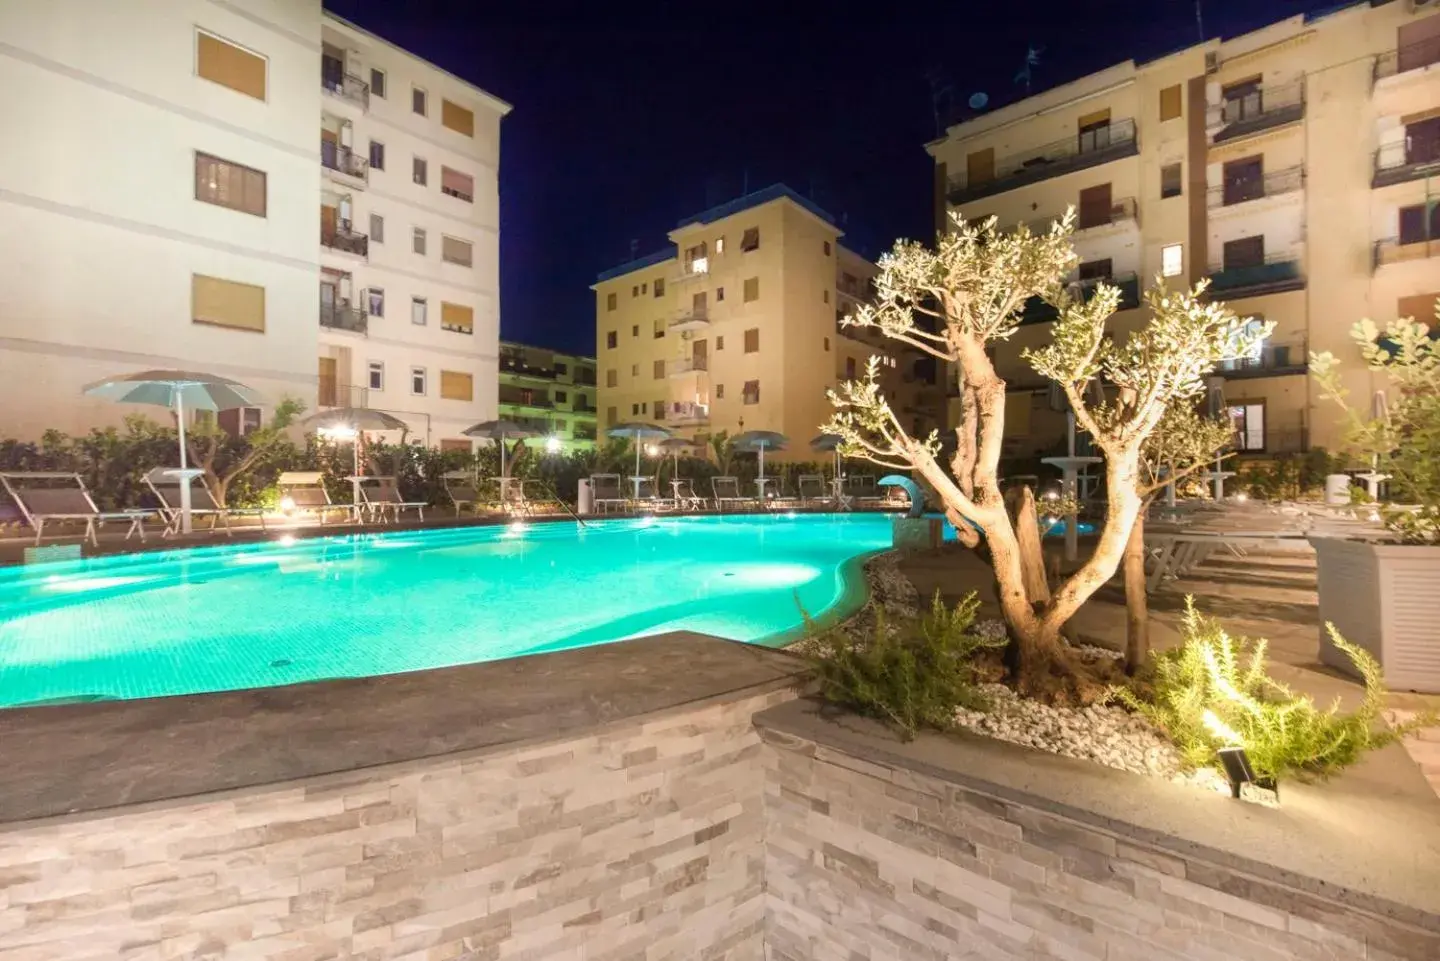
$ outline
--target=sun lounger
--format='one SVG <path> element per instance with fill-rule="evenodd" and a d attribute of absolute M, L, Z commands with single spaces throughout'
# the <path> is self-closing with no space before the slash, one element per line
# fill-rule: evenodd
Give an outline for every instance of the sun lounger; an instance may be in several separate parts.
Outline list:
<path fill-rule="evenodd" d="M 170 536 L 180 531 L 181 519 L 181 480 L 173 475 L 172 468 L 159 467 L 151 470 L 144 476 L 144 482 L 156 499 L 161 517 L 165 524 L 164 536 Z M 222 507 L 217 503 L 204 482 L 197 478 L 191 482 L 191 518 L 202 519 L 209 516 L 211 532 L 222 523 L 227 537 L 231 532 L 229 522 L 232 517 L 256 517 L 264 530 L 266 508 L 234 508 Z"/>
<path fill-rule="evenodd" d="M 753 498 L 741 496 L 738 478 L 731 476 L 718 476 L 711 479 L 712 489 L 717 509 L 723 512 L 727 506 L 739 509 L 756 506 L 757 501 Z"/>
<path fill-rule="evenodd" d="M 621 488 L 619 474 L 596 474 L 590 476 L 593 508 L 598 513 L 604 513 L 614 509 L 624 510 L 629 504 Z"/>
<path fill-rule="evenodd" d="M 416 511 L 419 521 L 424 522 L 424 509 L 429 505 L 423 501 L 406 501 L 401 494 L 396 478 L 392 476 L 366 477 L 360 486 L 361 494 L 372 521 L 385 523 L 387 515 L 393 522 L 398 522 L 403 511 L 410 510 Z"/>
<path fill-rule="evenodd" d="M 680 510 L 704 510 L 707 505 L 706 499 L 696 494 L 693 488 L 693 483 L 688 479 L 680 479 L 674 482 L 675 502 L 676 508 Z"/>
<path fill-rule="evenodd" d="M 100 511 L 88 491 L 81 476 L 75 473 L 37 472 L 0 472 L 0 480 L 26 520 L 36 532 L 35 543 L 41 544 L 47 523 L 84 523 L 84 538 L 94 545 L 98 545 L 98 531 L 107 521 L 122 521 L 127 524 L 126 541 L 134 534 L 144 541 L 143 521 L 158 516 L 158 511 L 148 510 Z"/>
<path fill-rule="evenodd" d="M 1145 541 L 1149 571 L 1146 584 L 1147 594 L 1156 591 L 1164 581 L 1186 578 L 1201 564 L 1217 552 L 1226 552 L 1235 557 L 1245 557 L 1249 550 L 1267 547 L 1301 549 L 1309 544 L 1303 533 L 1255 531 L 1220 531 L 1152 534 L 1147 531 Z"/>
<path fill-rule="evenodd" d="M 281 473 L 277 481 L 282 497 L 282 509 L 287 513 L 311 514 L 317 517 L 322 526 L 327 515 L 338 512 L 351 513 L 353 517 L 357 505 L 333 503 L 323 483 L 323 474 L 318 471 L 293 471 Z"/>
<path fill-rule="evenodd" d="M 834 494 L 822 475 L 814 474 L 798 475 L 797 486 L 801 506 L 808 507 L 834 506 L 835 500 Z"/>
<path fill-rule="evenodd" d="M 636 495 L 629 498 L 629 507 L 635 511 L 660 511 L 670 508 L 673 502 L 667 498 L 661 498 L 657 492 L 655 476 L 641 477 L 637 486 Z"/>
<path fill-rule="evenodd" d="M 472 471 L 458 470 L 445 473 L 442 479 L 445 491 L 452 503 L 457 517 L 461 514 L 463 508 L 467 506 L 474 512 L 478 510 L 480 494 Z"/>

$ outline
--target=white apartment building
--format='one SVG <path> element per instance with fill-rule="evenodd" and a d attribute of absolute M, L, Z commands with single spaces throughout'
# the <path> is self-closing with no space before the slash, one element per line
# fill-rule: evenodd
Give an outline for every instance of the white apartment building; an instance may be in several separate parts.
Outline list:
<path fill-rule="evenodd" d="M 362 404 L 394 413 L 409 422 L 413 441 L 466 445 L 461 429 L 496 412 L 498 355 L 498 126 L 509 105 L 322 10 L 319 0 L 160 0 L 140 6 L 108 0 L 17 0 L 0 6 L 0 283 L 0 435 L 33 438 L 49 427 L 78 432 L 156 410 L 95 401 L 79 393 L 84 383 L 117 373 L 157 368 L 204 370 L 242 380 L 274 403 L 287 395 L 315 407 Z M 264 417 L 260 410 L 225 414 L 221 422 L 242 430 Z"/>

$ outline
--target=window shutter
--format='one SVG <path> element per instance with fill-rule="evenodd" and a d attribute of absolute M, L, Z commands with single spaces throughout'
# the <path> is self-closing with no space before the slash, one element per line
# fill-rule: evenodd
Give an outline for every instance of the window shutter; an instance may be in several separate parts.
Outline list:
<path fill-rule="evenodd" d="M 473 377 L 470 373 L 441 370 L 441 377 L 440 392 L 442 399 L 469 401 L 473 400 Z"/>
<path fill-rule="evenodd" d="M 267 63 L 265 58 L 211 34 L 197 30 L 197 73 L 204 78 L 261 101 L 266 99 L 266 77 Z"/>
<path fill-rule="evenodd" d="M 442 302 L 442 328 L 446 330 L 460 332 L 468 334 L 473 333 L 474 319 L 473 307 L 446 302 Z"/>
<path fill-rule="evenodd" d="M 240 283 L 194 273 L 192 277 L 192 320 L 197 323 L 260 332 L 265 332 L 265 289 L 261 286 Z"/>
<path fill-rule="evenodd" d="M 442 126 L 465 136 L 474 138 L 474 112 L 442 98 Z"/>

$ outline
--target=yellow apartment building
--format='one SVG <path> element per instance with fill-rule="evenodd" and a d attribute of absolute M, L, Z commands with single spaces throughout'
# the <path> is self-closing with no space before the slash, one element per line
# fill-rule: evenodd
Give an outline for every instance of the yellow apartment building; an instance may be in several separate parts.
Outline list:
<path fill-rule="evenodd" d="M 1212 292 L 1241 314 L 1276 322 L 1275 331 L 1255 357 L 1230 363 L 1218 372 L 1241 454 L 1257 456 L 1343 446 L 1340 419 L 1308 375 L 1308 352 L 1329 350 L 1346 360 L 1347 385 L 1360 402 L 1385 386 L 1364 371 L 1348 335 L 1355 320 L 1414 316 L 1431 324 L 1440 280 L 1440 9 L 1434 2 L 1397 1 L 1352 6 L 1315 17 L 1297 16 L 1239 37 L 1209 41 L 1147 63 L 1126 62 L 952 126 L 927 148 L 935 160 L 937 230 L 954 210 L 969 220 L 995 215 L 1004 228 L 1024 222 L 1043 228 L 1072 204 L 1079 214 L 1074 243 L 1081 262 L 1072 279 L 1082 290 L 1103 278 L 1118 284 L 1125 294 L 1115 327 L 1123 331 L 1142 322 L 1138 291 L 1161 275 L 1173 286 L 1210 278 Z M 1064 418 L 1050 409 L 1047 385 L 1020 358 L 1021 349 L 1046 341 L 1054 312 L 1037 301 L 1028 305 L 1020 333 L 996 348 L 997 364 L 1012 386 L 1007 405 L 1007 450 L 1027 457 L 1063 442 Z"/>
<path fill-rule="evenodd" d="M 599 430 L 634 419 L 662 424 L 679 436 L 702 439 L 719 431 L 774 430 L 791 440 L 786 457 L 792 460 L 814 459 L 807 443 L 832 414 L 826 391 L 842 380 L 860 375 L 872 354 L 881 356 L 885 383 L 893 407 L 911 429 L 928 433 L 945 404 L 933 362 L 881 338 L 838 325 L 869 293 L 876 266 L 840 244 L 841 232 L 830 214 L 780 184 L 685 218 L 668 236 L 671 244 L 660 251 L 602 273 L 595 284 Z"/>

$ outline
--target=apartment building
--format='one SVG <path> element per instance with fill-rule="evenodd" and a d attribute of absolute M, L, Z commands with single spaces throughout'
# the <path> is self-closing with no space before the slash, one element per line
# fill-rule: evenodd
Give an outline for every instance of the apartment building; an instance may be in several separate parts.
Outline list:
<path fill-rule="evenodd" d="M 144 7 L 94 0 L 0 5 L 0 73 L 9 91 L 0 100 L 0 128 L 7 132 L 0 172 L 0 432 L 30 438 L 51 427 L 74 432 L 157 411 L 95 401 L 79 394 L 84 383 L 117 373 L 155 368 L 192 369 L 230 376 L 259 390 L 269 402 L 294 396 L 311 408 L 352 404 L 382 408 L 406 419 L 416 442 L 463 440 L 459 430 L 494 413 L 498 356 L 498 132 L 508 105 L 322 10 L 319 0 L 261 0 L 243 5 L 184 0 Z M 223 413 L 221 424 L 243 431 L 262 421 L 262 409 Z"/>
<path fill-rule="evenodd" d="M 677 435 L 701 440 L 719 431 L 771 430 L 783 433 L 792 441 L 784 458 L 813 459 L 808 443 L 833 412 L 825 391 L 862 372 L 871 355 L 881 356 L 887 391 L 897 412 L 916 430 L 929 431 L 943 405 L 943 390 L 936 385 L 934 364 L 875 335 L 840 327 L 839 320 L 866 296 L 877 267 L 840 244 L 841 233 L 832 215 L 783 185 L 775 185 L 683 219 L 668 235 L 670 244 L 655 253 L 601 273 L 595 286 L 600 429 L 625 421 L 650 421 L 668 427 Z"/>
<path fill-rule="evenodd" d="M 592 357 L 567 354 L 545 348 L 510 342 L 500 342 L 498 410 L 501 418 L 517 422 L 536 432 L 548 448 L 555 451 L 592 450 L 597 442 L 596 402 L 597 398 L 596 360 Z"/>
<path fill-rule="evenodd" d="M 1225 364 L 1215 386 L 1234 425 L 1241 455 L 1260 456 L 1342 446 L 1343 427 L 1308 375 L 1308 352 L 1329 350 L 1346 359 L 1346 383 L 1360 403 L 1386 386 L 1363 370 L 1348 335 L 1356 319 L 1413 316 L 1430 322 L 1440 283 L 1440 12 L 1434 2 L 1361 3 L 1316 17 L 1297 16 L 1242 36 L 1206 42 L 1144 64 L 1125 63 L 956 124 L 927 148 L 935 160 L 937 229 L 954 210 L 970 220 L 996 215 L 1003 228 L 1025 223 L 1043 229 L 1069 205 L 1077 209 L 1076 249 L 1081 263 L 1071 279 L 1083 293 L 1105 278 L 1124 291 L 1114 326 L 1121 333 L 1144 322 L 1138 294 L 1159 276 L 1177 287 L 1209 277 L 1212 293 L 1243 315 L 1276 322 L 1275 331 L 1255 356 Z M 1021 350 L 1046 341 L 1054 310 L 1032 300 L 1018 336 L 995 347 L 997 364 L 1012 387 L 1007 402 L 1007 450 L 1018 457 L 1044 452 L 1063 442 L 1064 416 L 1054 411 L 1048 386 L 1020 359 Z"/>

